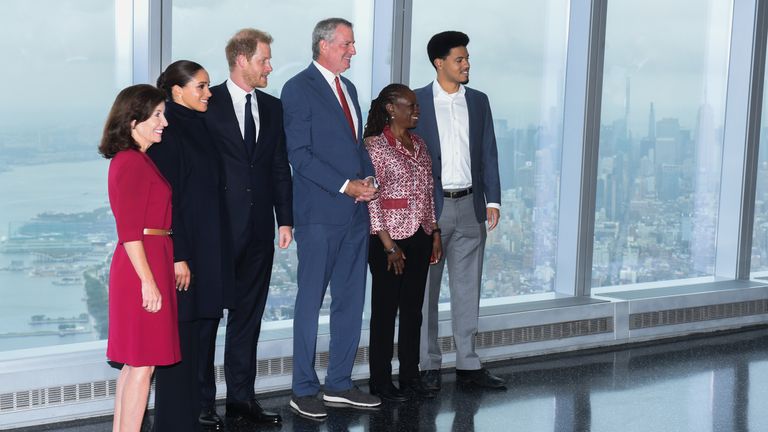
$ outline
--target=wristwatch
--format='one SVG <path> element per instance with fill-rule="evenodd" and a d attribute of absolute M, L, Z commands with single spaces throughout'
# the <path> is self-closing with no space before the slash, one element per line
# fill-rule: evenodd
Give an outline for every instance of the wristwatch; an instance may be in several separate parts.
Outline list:
<path fill-rule="evenodd" d="M 394 244 L 392 248 L 388 249 L 385 248 L 384 250 L 387 255 L 391 255 L 397 252 L 398 248 L 396 244 Z"/>

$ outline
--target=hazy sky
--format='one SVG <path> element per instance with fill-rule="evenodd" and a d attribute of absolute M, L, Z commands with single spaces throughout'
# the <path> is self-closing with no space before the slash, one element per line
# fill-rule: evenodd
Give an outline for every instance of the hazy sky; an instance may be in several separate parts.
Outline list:
<path fill-rule="evenodd" d="M 106 0 L 29 0 L 4 2 L 0 22 L 0 53 L 6 66 L 0 70 L 0 79 L 7 84 L 0 110 L 0 127 L 4 132 L 41 124 L 57 125 L 100 124 L 118 89 L 127 85 L 125 69 L 131 66 L 117 59 L 114 3 Z M 679 117 L 683 127 L 692 127 L 699 106 L 707 100 L 722 119 L 732 2 L 724 0 L 611 0 L 609 6 L 606 42 L 603 120 L 606 124 L 623 115 L 626 78 L 631 77 L 631 126 L 645 134 L 649 102 L 655 102 L 657 117 Z M 489 94 L 496 119 L 506 119 L 513 128 L 556 122 L 562 107 L 568 7 L 568 0 L 485 0 L 468 7 L 465 0 L 414 1 L 412 45 L 411 84 L 416 87 L 426 84 L 435 76 L 425 54 L 425 43 L 432 34 L 447 29 L 463 30 L 471 36 L 472 85 Z M 228 75 L 222 47 L 238 28 L 250 26 L 266 30 L 274 36 L 273 53 L 275 70 L 270 78 L 269 91 L 277 95 L 283 82 L 310 63 L 310 33 L 316 21 L 327 16 L 342 16 L 355 22 L 358 53 L 347 76 L 354 80 L 366 105 L 371 85 L 373 2 L 352 0 L 267 2 L 250 0 L 174 0 L 173 59 L 188 58 L 203 63 L 217 83 Z"/>

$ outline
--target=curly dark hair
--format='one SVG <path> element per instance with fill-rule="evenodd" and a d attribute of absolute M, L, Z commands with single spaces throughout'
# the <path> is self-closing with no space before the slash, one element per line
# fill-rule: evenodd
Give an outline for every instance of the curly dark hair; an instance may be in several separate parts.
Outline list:
<path fill-rule="evenodd" d="M 187 60 L 179 60 L 172 63 L 159 75 L 156 84 L 158 88 L 165 91 L 168 100 L 172 100 L 172 88 L 176 85 L 183 87 L 193 79 L 195 75 L 201 70 L 204 70 L 203 66 L 195 62 Z"/>
<path fill-rule="evenodd" d="M 367 120 L 364 130 L 363 137 L 376 136 L 380 135 L 383 131 L 384 127 L 388 125 L 391 119 L 389 114 L 386 109 L 386 105 L 391 103 L 394 104 L 397 98 L 404 97 L 408 91 L 411 91 L 409 87 L 403 84 L 394 83 L 388 85 L 382 89 L 377 98 L 372 101 Z"/>
<path fill-rule="evenodd" d="M 429 60 L 433 67 L 435 67 L 435 60 L 439 58 L 444 60 L 449 54 L 451 49 L 458 47 L 466 47 L 469 43 L 469 37 L 465 33 L 458 31 L 446 31 L 433 35 L 427 45 L 427 52 Z"/>
<path fill-rule="evenodd" d="M 104 127 L 102 138 L 98 150 L 104 158 L 111 159 L 120 151 L 140 148 L 133 138 L 131 132 L 131 122 L 140 123 L 148 119 L 159 104 L 165 101 L 166 94 L 156 87 L 146 84 L 140 84 L 125 88 L 118 94 L 113 104 Z"/>

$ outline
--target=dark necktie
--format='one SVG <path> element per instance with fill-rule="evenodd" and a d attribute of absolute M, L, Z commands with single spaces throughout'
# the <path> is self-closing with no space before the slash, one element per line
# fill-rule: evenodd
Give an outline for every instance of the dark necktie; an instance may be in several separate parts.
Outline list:
<path fill-rule="evenodd" d="M 244 121 L 244 141 L 246 149 L 249 155 L 253 155 L 253 150 L 255 146 L 256 135 L 255 126 L 255 122 L 252 111 L 251 100 L 252 94 L 248 93 L 246 97 Z"/>
<path fill-rule="evenodd" d="M 350 108 L 344 93 L 341 87 L 338 75 L 335 79 L 335 83 L 338 95 L 340 99 L 343 110 L 346 118 L 348 122 L 354 137 L 356 138 L 356 132 Z"/>

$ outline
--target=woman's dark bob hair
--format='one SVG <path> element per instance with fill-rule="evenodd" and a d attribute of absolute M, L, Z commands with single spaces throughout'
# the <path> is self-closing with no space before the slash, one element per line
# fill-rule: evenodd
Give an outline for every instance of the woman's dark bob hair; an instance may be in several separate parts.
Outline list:
<path fill-rule="evenodd" d="M 161 90 L 148 84 L 140 84 L 125 88 L 118 94 L 113 104 L 105 124 L 101 141 L 98 150 L 101 155 L 108 159 L 113 158 L 120 151 L 140 148 L 131 135 L 132 127 L 131 122 L 140 123 L 148 119 L 159 104 L 165 101 L 165 93 Z"/>

